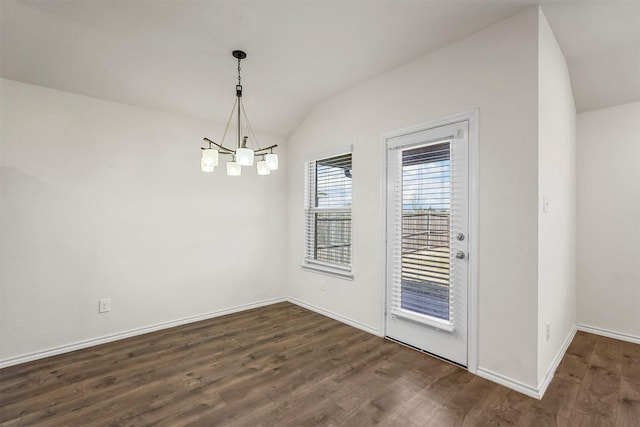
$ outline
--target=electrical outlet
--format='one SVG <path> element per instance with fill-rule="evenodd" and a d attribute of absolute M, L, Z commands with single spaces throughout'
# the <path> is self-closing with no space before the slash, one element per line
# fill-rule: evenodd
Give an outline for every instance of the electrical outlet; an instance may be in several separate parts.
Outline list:
<path fill-rule="evenodd" d="M 105 298 L 107 299 L 99 299 L 99 313 L 103 313 L 111 311 L 110 310 L 110 298 Z"/>
<path fill-rule="evenodd" d="M 326 278 L 325 280 L 324 278 L 320 280 L 320 290 L 322 291 L 326 291 L 327 287 L 326 289 Z"/>
<path fill-rule="evenodd" d="M 547 323 L 546 326 L 546 340 L 549 341 L 551 336 L 551 327 L 550 323 Z"/>

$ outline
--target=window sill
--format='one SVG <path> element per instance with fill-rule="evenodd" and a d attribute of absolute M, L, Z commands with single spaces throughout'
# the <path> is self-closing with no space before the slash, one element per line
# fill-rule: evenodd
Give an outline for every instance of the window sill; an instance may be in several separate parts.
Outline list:
<path fill-rule="evenodd" d="M 301 265 L 301 269 L 308 271 L 348 280 L 353 280 L 354 278 L 352 271 L 348 269 L 336 268 L 329 266 L 306 262 Z"/>

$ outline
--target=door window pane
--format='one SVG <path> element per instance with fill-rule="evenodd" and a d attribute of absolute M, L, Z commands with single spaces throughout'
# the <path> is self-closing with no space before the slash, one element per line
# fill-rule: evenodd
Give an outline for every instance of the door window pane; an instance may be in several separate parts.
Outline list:
<path fill-rule="evenodd" d="M 450 232 L 450 141 L 403 151 L 402 156 L 402 229 L 401 308 L 445 320 L 449 320 L 450 284 L 449 238 Z"/>

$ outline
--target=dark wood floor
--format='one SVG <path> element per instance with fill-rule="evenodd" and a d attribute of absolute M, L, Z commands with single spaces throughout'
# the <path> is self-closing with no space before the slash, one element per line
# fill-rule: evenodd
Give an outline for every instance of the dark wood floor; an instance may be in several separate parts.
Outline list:
<path fill-rule="evenodd" d="M 287 303 L 283 303 L 157 332 L 0 370 L 0 421 L 6 426 L 23 425 L 70 426 L 141 425 L 178 426 L 244 425 L 248 426 L 329 425 L 367 426 L 376 424 L 405 426 L 502 425 L 544 426 L 549 425 L 603 425 L 640 426 L 640 346 L 578 332 L 544 398 L 538 401 L 473 375 L 465 370 Z"/>

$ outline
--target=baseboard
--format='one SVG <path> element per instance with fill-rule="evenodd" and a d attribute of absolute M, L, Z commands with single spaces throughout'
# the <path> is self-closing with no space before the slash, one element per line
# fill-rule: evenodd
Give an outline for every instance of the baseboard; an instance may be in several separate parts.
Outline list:
<path fill-rule="evenodd" d="M 571 330 L 560 349 L 553 360 L 552 364 L 539 388 L 539 396 L 540 400 L 544 395 L 555 374 L 555 372 L 562 360 L 577 331 L 576 325 Z"/>
<path fill-rule="evenodd" d="M 476 374 L 484 378 L 502 385 L 529 396 L 537 399 L 541 399 L 546 391 L 554 376 L 555 372 L 562 360 L 577 331 L 581 331 L 633 343 L 640 344 L 640 337 L 599 328 L 579 324 L 573 328 L 565 340 L 562 346 L 556 355 L 551 366 L 539 388 L 537 389 L 528 385 L 481 367 L 478 367 Z"/>
<path fill-rule="evenodd" d="M 476 371 L 476 375 L 521 393 L 537 399 L 541 399 L 541 395 L 538 389 L 529 385 L 481 367 L 478 367 Z"/>
<path fill-rule="evenodd" d="M 315 312 L 338 321 L 372 334 L 378 336 L 382 337 L 384 335 L 380 330 L 376 329 L 357 321 L 310 304 L 288 296 L 285 300 L 291 303 Z"/>
<path fill-rule="evenodd" d="M 113 334 L 70 344 L 50 349 L 19 356 L 6 359 L 0 361 L 0 369 L 57 355 L 123 339 L 156 331 L 222 316 L 286 301 L 285 298 L 280 297 L 242 305 L 226 309 L 222 309 L 199 315 L 187 317 L 175 320 Z"/>
<path fill-rule="evenodd" d="M 554 376 L 556 370 L 563 358 L 578 329 L 574 326 L 564 341 L 562 346 L 556 355 L 541 385 L 537 388 L 481 367 L 478 367 L 476 374 L 484 378 L 497 383 L 526 395 L 537 399 L 541 399 L 546 391 Z"/>
<path fill-rule="evenodd" d="M 617 332 L 601 328 L 599 328 L 582 324 L 577 324 L 577 330 L 598 335 L 629 342 L 636 344 L 640 344 L 640 337 L 634 335 L 622 333 Z"/>

